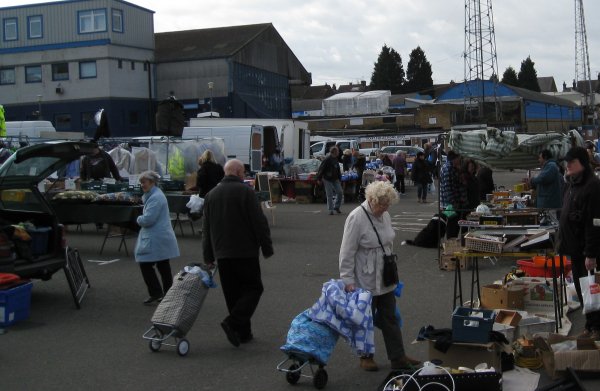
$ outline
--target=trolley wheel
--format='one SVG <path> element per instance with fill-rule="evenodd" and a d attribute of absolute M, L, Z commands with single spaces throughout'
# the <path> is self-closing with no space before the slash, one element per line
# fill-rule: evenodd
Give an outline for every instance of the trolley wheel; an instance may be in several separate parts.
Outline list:
<path fill-rule="evenodd" d="M 160 341 L 156 339 L 161 337 L 159 333 L 155 333 L 152 337 L 149 342 L 149 347 L 152 352 L 158 352 L 160 349 L 161 345 L 161 341 Z"/>
<path fill-rule="evenodd" d="M 293 385 L 297 383 L 301 376 L 298 364 L 295 363 L 290 366 L 288 370 L 290 372 L 286 372 L 286 379 L 288 383 Z"/>
<path fill-rule="evenodd" d="M 186 339 L 181 339 L 177 344 L 177 351 L 180 356 L 186 356 L 189 351 L 189 347 L 190 345 L 188 340 Z"/>
<path fill-rule="evenodd" d="M 314 375 L 313 384 L 316 389 L 322 389 L 326 386 L 328 379 L 328 375 L 325 369 L 321 368 L 318 368 Z"/>

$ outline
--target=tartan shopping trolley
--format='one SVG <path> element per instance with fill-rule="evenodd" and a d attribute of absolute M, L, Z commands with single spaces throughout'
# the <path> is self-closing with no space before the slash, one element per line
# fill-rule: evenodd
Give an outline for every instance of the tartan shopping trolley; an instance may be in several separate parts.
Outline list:
<path fill-rule="evenodd" d="M 174 277 L 173 284 L 157 307 L 151 319 L 152 327 L 145 332 L 142 337 L 149 342 L 150 351 L 158 352 L 163 345 L 176 347 L 178 354 L 184 357 L 189 351 L 189 341 L 184 337 L 195 322 L 209 289 L 216 286 L 213 280 L 216 269 L 205 265 L 192 264 L 187 266 Z M 175 342 L 169 342 L 172 338 Z"/>

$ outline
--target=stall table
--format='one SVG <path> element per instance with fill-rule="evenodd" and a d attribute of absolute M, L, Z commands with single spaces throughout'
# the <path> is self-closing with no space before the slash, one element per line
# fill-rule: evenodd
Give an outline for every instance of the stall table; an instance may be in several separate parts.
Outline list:
<path fill-rule="evenodd" d="M 52 205 L 58 218 L 59 222 L 66 225 L 71 224 L 86 224 L 91 223 L 112 225 L 119 228 L 119 234 L 111 234 L 110 229 L 107 229 L 100 251 L 101 254 L 107 239 L 116 237 L 120 238 L 119 251 L 123 245 L 128 256 L 128 252 L 125 240 L 126 236 L 129 231 L 137 231 L 139 228 L 136 222 L 138 216 L 143 213 L 143 206 L 139 205 L 106 204 L 92 203 L 75 203 L 53 202 Z"/>

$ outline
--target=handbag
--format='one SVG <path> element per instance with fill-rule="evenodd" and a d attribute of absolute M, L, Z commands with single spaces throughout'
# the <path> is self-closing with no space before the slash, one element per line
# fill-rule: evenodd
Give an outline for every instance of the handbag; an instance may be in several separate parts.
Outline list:
<path fill-rule="evenodd" d="M 399 281 L 398 271 L 396 262 L 397 258 L 397 254 L 386 254 L 385 250 L 380 239 L 378 232 L 375 227 L 374 224 L 365 208 L 361 204 L 361 207 L 364 211 L 368 218 L 374 230 L 377 237 L 378 242 L 382 249 L 383 253 L 383 282 L 386 287 L 393 285 L 396 285 Z"/>
<path fill-rule="evenodd" d="M 583 313 L 586 314 L 591 312 L 600 311 L 600 284 L 595 282 L 595 275 L 588 271 L 588 276 L 581 277 L 579 281 L 583 298 Z"/>

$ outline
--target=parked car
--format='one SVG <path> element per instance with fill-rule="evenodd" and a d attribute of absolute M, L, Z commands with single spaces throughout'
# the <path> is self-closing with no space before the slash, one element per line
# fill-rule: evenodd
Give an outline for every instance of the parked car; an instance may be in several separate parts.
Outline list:
<path fill-rule="evenodd" d="M 312 144 L 310 148 L 310 155 L 316 158 L 318 157 L 322 157 L 328 154 L 331 147 L 335 146 L 339 147 L 338 148 L 341 155 L 345 149 L 358 150 L 359 148 L 358 142 L 355 140 L 351 140 L 333 140 L 323 141 L 317 142 Z"/>
<path fill-rule="evenodd" d="M 63 267 L 66 260 L 65 255 L 66 241 L 63 228 L 54 212 L 52 207 L 38 187 L 39 183 L 56 171 L 61 169 L 70 162 L 79 158 L 83 155 L 92 153 L 94 145 L 87 142 L 58 141 L 37 144 L 17 150 L 0 168 L 0 236 L 2 236 L 2 255 L 11 255 L 0 258 L 0 272 L 16 274 L 23 278 L 38 278 L 46 280 Z M 31 242 L 26 241 L 20 242 L 13 240 L 13 225 L 22 225 L 27 228 L 32 238 Z M 10 250 L 13 244 L 14 250 Z"/>

